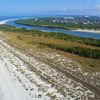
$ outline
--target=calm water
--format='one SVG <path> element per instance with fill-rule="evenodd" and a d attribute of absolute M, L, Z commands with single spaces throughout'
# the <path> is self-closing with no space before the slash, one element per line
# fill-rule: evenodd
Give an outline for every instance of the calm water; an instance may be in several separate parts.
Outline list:
<path fill-rule="evenodd" d="M 51 28 L 39 27 L 35 26 L 23 25 L 17 24 L 13 21 L 9 21 L 5 23 L 8 25 L 11 25 L 16 27 L 19 28 L 33 29 L 35 29 L 49 32 L 51 31 L 52 32 L 58 32 L 72 35 L 77 36 L 88 38 L 100 39 L 100 34 L 96 33 L 88 32 L 79 32 L 75 31 L 67 30 L 56 28 Z M 24 17 L 16 17 L 14 18 L 19 18 L 20 19 Z M 8 19 L 6 18 L 2 20 L 6 20 L 5 19 L 7 20 Z M 8 18 L 11 19 L 11 17 Z"/>

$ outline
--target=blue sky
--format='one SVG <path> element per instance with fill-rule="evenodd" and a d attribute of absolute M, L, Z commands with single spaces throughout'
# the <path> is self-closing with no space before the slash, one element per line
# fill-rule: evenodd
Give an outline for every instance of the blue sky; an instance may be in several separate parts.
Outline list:
<path fill-rule="evenodd" d="M 100 15 L 100 0 L 1 0 L 0 3 L 0 16 L 4 15 L 8 16 L 6 15 L 49 15 L 47 14 L 52 15 L 60 14 L 69 15 Z"/>

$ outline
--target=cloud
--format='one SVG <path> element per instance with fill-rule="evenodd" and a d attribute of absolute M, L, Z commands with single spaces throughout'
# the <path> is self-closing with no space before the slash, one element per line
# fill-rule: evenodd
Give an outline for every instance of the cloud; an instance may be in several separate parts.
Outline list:
<path fill-rule="evenodd" d="M 57 13 L 55 14 L 82 14 L 89 15 L 87 14 L 92 15 L 94 14 L 95 15 L 99 15 L 100 13 L 99 14 L 100 10 L 100 5 L 97 5 L 89 7 L 85 6 L 83 7 L 69 8 L 65 8 L 53 10 Z"/>
<path fill-rule="evenodd" d="M 96 5 L 94 6 L 88 6 L 90 7 L 86 6 L 82 7 L 78 7 L 74 8 L 76 7 L 72 8 L 68 8 L 68 7 L 60 9 L 52 9 L 46 12 L 46 14 L 57 15 L 87 15 L 100 16 L 100 5 Z"/>
<path fill-rule="evenodd" d="M 82 7 L 71 8 L 67 8 L 57 9 L 57 11 L 69 11 L 67 10 L 76 11 L 89 10 L 100 10 L 100 5 L 94 5 L 96 6 L 88 7 L 87 6 L 85 7 L 86 6 Z"/>
<path fill-rule="evenodd" d="M 100 5 L 96 5 L 96 6 L 91 9 L 93 10 L 99 10 L 100 12 Z"/>

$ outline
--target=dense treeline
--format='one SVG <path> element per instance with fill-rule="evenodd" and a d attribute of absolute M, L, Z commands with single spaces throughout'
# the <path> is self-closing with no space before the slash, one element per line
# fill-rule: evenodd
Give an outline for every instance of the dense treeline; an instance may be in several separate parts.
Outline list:
<path fill-rule="evenodd" d="M 92 58 L 96 59 L 100 59 L 100 50 L 97 50 L 88 48 L 78 47 L 79 46 L 71 47 L 65 47 L 57 45 L 44 43 L 39 43 L 40 45 L 44 45 L 49 47 L 50 48 L 51 48 L 63 51 L 71 53 L 76 54 L 80 56 Z"/>

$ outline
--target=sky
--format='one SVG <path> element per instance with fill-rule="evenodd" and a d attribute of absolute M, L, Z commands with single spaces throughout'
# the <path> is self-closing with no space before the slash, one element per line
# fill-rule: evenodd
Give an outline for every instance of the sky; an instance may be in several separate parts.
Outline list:
<path fill-rule="evenodd" d="M 100 15 L 100 0 L 1 0 L 0 3 L 0 16 L 13 16 L 20 15 L 18 16 L 22 15 L 20 16 L 27 15 Z"/>

